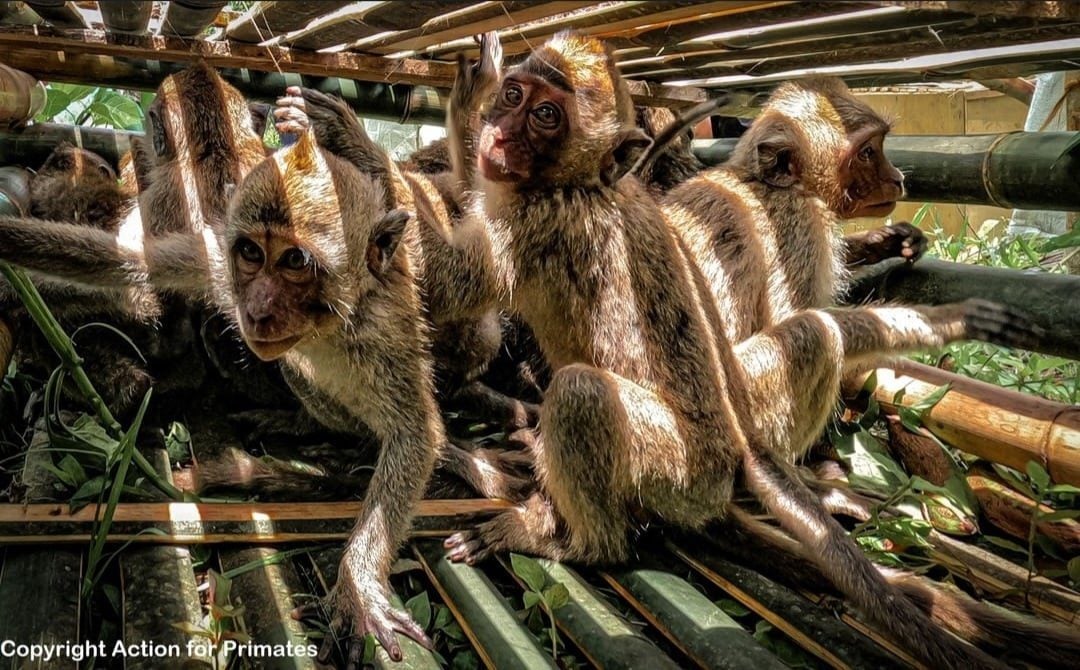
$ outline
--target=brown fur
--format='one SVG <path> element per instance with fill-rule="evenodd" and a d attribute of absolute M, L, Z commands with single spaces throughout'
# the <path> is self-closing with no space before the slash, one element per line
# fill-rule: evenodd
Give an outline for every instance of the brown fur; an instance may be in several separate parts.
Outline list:
<path fill-rule="evenodd" d="M 254 170 L 238 190 L 221 243 L 227 269 L 214 275 L 220 283 L 215 290 L 219 304 L 233 312 L 247 343 L 262 358 L 281 358 L 286 378 L 306 407 L 322 424 L 343 432 L 372 431 L 383 446 L 365 501 L 364 510 L 348 543 L 333 596 L 339 617 L 349 617 L 358 634 L 373 632 L 392 657 L 400 660 L 401 650 L 393 634 L 397 630 L 424 641 L 423 630 L 389 604 L 388 572 L 399 545 L 406 538 L 412 509 L 423 490 L 445 438 L 434 397 L 427 330 L 414 271 L 417 246 L 405 227 L 406 215 L 399 209 L 386 214 L 381 184 L 343 160 L 317 149 L 306 132 L 294 146 L 277 154 Z M 301 248 L 312 263 L 299 269 L 287 261 Z"/>
<path fill-rule="evenodd" d="M 519 312 L 532 327 L 555 372 L 541 411 L 541 437 L 533 449 L 542 492 L 470 533 L 457 534 L 447 541 L 451 559 L 475 561 L 495 550 L 526 551 L 556 558 L 592 562 L 620 561 L 627 557 L 628 511 L 639 507 L 671 523 L 695 529 L 723 515 L 740 468 L 749 488 L 811 551 L 820 568 L 873 619 L 934 664 L 997 666 L 995 660 L 934 629 L 920 611 L 887 584 L 816 498 L 761 439 L 745 412 L 752 406 L 745 387 L 747 363 L 736 359 L 705 279 L 661 211 L 634 178 L 611 182 L 611 169 L 638 143 L 627 86 L 617 74 L 611 54 L 597 41 L 561 33 L 507 74 L 481 134 L 479 191 L 469 218 L 452 241 L 461 251 L 461 264 L 441 279 L 450 285 L 455 307 L 465 313 L 497 303 Z M 791 330 L 809 329 L 834 347 L 896 346 L 898 337 L 885 320 L 867 325 L 841 311 L 810 313 Z M 900 315 L 926 324 L 938 340 L 967 334 L 956 314 L 930 312 Z M 884 615 L 876 604 L 891 601 L 897 610 Z"/>
<path fill-rule="evenodd" d="M 114 233 L 133 205 L 132 200 L 123 192 L 111 167 L 97 154 L 62 143 L 53 151 L 30 181 L 29 213 L 36 217 Z M 160 314 L 159 305 L 149 296 L 137 296 L 133 302 L 123 290 L 91 292 L 82 289 L 41 279 L 37 284 L 53 315 L 69 335 L 87 323 L 104 323 L 121 329 L 149 354 L 154 353 L 156 321 Z M 79 337 L 78 343 L 87 373 L 109 408 L 122 417 L 135 409 L 153 381 L 147 365 L 127 343 L 109 331 L 99 330 Z M 10 325 L 12 356 L 21 371 L 46 377 L 60 362 L 9 286 L 5 284 L 0 289 L 0 310 Z"/>

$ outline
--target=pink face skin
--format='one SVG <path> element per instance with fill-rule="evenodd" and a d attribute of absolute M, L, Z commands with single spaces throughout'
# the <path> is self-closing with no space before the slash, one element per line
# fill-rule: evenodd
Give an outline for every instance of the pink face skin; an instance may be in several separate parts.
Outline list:
<path fill-rule="evenodd" d="M 554 162 L 567 132 L 565 108 L 567 92 L 538 76 L 524 72 L 516 72 L 506 76 L 490 114 L 490 118 L 481 131 L 478 161 L 478 166 L 485 179 L 501 182 L 519 182 L 531 179 L 544 164 Z"/>

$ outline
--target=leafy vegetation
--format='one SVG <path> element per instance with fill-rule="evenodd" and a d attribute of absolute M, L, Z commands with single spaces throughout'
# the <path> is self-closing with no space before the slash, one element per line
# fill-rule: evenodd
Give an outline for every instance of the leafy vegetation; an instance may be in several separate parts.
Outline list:
<path fill-rule="evenodd" d="M 1080 404 L 1080 362 L 1059 357 L 1014 350 L 980 342 L 952 343 L 939 352 L 912 355 L 915 360 L 936 366 L 944 362 L 955 372 L 1003 387 L 1069 404 Z M 933 205 L 924 205 L 913 218 L 912 224 L 925 228 L 931 241 L 927 255 L 951 261 L 1021 270 L 1039 269 L 1057 273 L 1065 272 L 1067 263 L 1073 254 L 1080 254 L 1080 248 L 1053 247 L 1067 251 L 1055 260 L 1046 263 L 1047 243 L 1042 239 L 1032 236 L 1007 237 L 1000 234 L 1000 226 L 986 226 L 977 231 L 965 223 L 963 231 L 956 235 L 944 233 Z M 1080 238 L 1074 233 L 1067 234 L 1075 236 L 1074 245 L 1080 244 Z"/>

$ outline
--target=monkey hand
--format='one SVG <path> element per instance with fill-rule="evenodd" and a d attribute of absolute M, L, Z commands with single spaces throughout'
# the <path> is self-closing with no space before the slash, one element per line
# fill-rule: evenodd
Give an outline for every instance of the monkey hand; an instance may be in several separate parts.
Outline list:
<path fill-rule="evenodd" d="M 909 263 L 914 263 L 924 254 L 928 246 L 928 240 L 921 230 L 908 222 L 899 222 L 877 228 L 869 232 L 865 240 L 863 264 L 869 264 L 876 263 L 886 259 L 896 257 L 903 258 Z"/>
<path fill-rule="evenodd" d="M 1036 345 L 1043 338 L 1044 330 L 1030 321 L 1027 317 L 1010 307 L 997 303 L 980 299 L 968 299 L 960 304 L 966 337 L 1004 346 L 1030 348 Z"/>
<path fill-rule="evenodd" d="M 273 112 L 277 132 L 281 134 L 300 134 L 306 132 L 311 126 L 311 121 L 308 115 L 305 101 L 300 87 L 291 86 L 286 89 L 286 95 L 276 100 L 276 107 Z"/>
<path fill-rule="evenodd" d="M 501 76 L 502 60 L 502 48 L 497 32 L 491 31 L 475 38 L 480 47 L 481 58 L 472 64 L 462 52 L 458 56 L 458 69 L 451 94 L 451 98 L 459 109 L 472 108 L 476 106 L 475 102 L 493 94 L 498 85 Z"/>
<path fill-rule="evenodd" d="M 395 633 L 407 636 L 430 650 L 433 646 L 424 631 L 407 613 L 392 606 L 389 599 L 390 589 L 385 583 L 379 583 L 373 576 L 350 560 L 350 553 L 347 549 L 340 566 L 338 582 L 327 598 L 333 617 L 330 630 L 341 631 L 349 640 L 346 668 L 358 669 L 362 666 L 365 636 L 371 634 L 394 662 L 402 661 L 403 653 Z M 329 635 L 325 640 L 318 656 L 321 662 L 327 662 L 334 651 L 334 635 Z M 315 613 L 318 605 L 299 608 L 293 612 L 294 618 L 302 618 Z"/>

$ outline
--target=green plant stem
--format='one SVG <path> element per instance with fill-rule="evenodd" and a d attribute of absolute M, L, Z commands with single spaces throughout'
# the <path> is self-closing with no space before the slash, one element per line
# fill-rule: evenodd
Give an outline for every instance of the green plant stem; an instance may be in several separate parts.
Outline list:
<path fill-rule="evenodd" d="M 61 360 L 62 364 L 71 376 L 80 392 L 89 403 L 108 433 L 117 440 L 123 437 L 123 428 L 105 404 L 82 367 L 82 360 L 78 355 L 70 339 L 47 307 L 36 288 L 24 272 L 0 261 L 0 271 L 16 291 L 31 317 Z M 160 475 L 149 461 L 136 449 L 133 454 L 133 462 L 159 490 L 173 500 L 183 500 L 183 493 Z"/>

